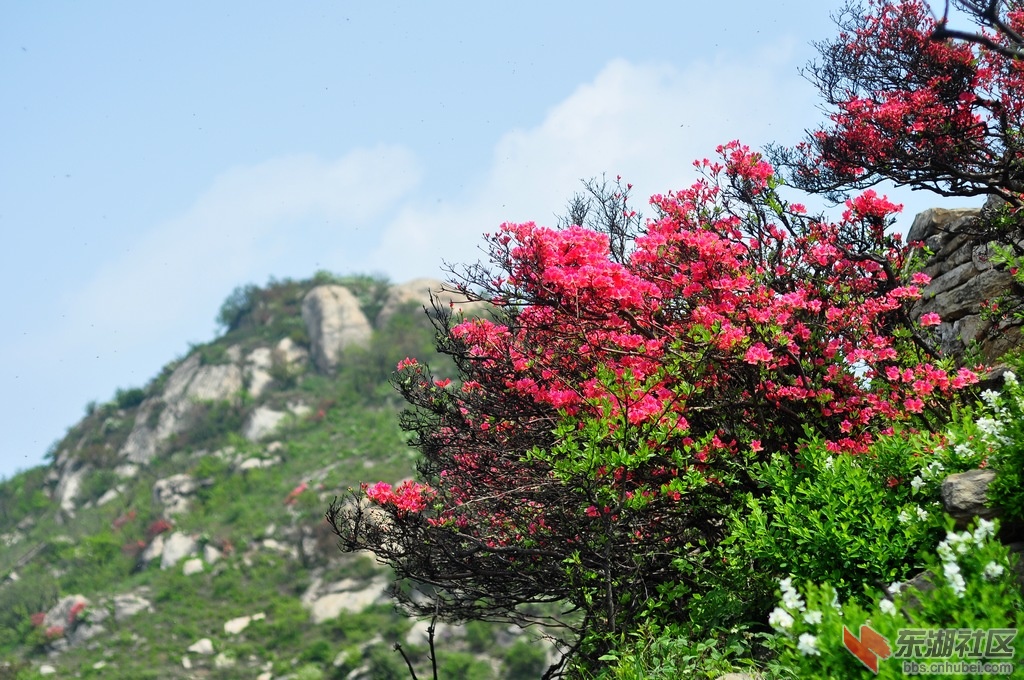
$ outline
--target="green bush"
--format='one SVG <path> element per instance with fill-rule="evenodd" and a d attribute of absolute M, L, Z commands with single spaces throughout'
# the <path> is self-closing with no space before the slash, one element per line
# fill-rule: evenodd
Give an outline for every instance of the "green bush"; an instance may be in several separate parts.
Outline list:
<path fill-rule="evenodd" d="M 259 299 L 260 288 L 253 284 L 236 287 L 220 307 L 217 318 L 217 323 L 224 328 L 225 332 L 229 332 L 238 328 L 246 316 L 253 311 Z"/>
<path fill-rule="evenodd" d="M 542 676 L 547 667 L 547 660 L 544 650 L 540 645 L 520 639 L 508 648 L 503 655 L 504 680 L 534 680 Z"/>
<path fill-rule="evenodd" d="M 115 402 L 118 409 L 126 410 L 140 405 L 146 399 L 146 393 L 143 389 L 139 388 L 122 389 L 118 388 L 115 393 Z"/>
<path fill-rule="evenodd" d="M 438 670 L 438 678 L 450 678 L 454 680 L 491 680 L 494 676 L 493 670 L 490 664 L 477 658 L 470 654 L 458 652 L 450 652 L 437 655 L 439 659 Z"/>
<path fill-rule="evenodd" d="M 584 670 L 581 677 L 599 680 L 671 680 L 690 677 L 715 678 L 729 672 L 750 672 L 753 666 L 752 651 L 757 641 L 765 635 L 740 628 L 723 630 L 705 639 L 693 638 L 678 628 L 659 629 L 654 625 L 633 632 L 600 659 L 608 665 L 594 675 Z M 781 676 L 763 670 L 759 676 L 764 680 Z"/>
<path fill-rule="evenodd" d="M 955 653 L 927 657 L 921 648 L 918 654 L 902 654 L 898 647 L 900 629 L 959 630 L 1024 629 L 1024 597 L 1015 576 L 1007 547 L 994 540 L 995 525 L 981 520 L 972 532 L 950 533 L 928 559 L 930 580 L 934 588 L 922 592 L 893 584 L 886 590 L 870 589 L 866 608 L 854 600 L 842 603 L 832 587 L 808 583 L 801 594 L 793 581 L 788 578 L 781 583 L 781 602 L 768 619 L 779 633 L 776 639 L 780 653 L 780 663 L 793 669 L 799 678 L 904 678 L 902 660 L 982 661 Z M 844 626 L 860 639 L 863 634 L 861 624 L 867 624 L 887 641 L 894 657 L 878 661 L 877 675 L 869 670 L 844 647 Z M 1023 650 L 1018 640 L 1013 659 L 1001 659 L 1016 663 L 1019 676 Z M 991 663 L 1000 659 L 988 658 Z"/>
<path fill-rule="evenodd" d="M 989 391 L 982 394 L 984 404 L 979 407 L 978 418 L 972 422 L 966 422 L 959 433 L 961 450 L 973 451 L 977 456 L 987 458 L 987 463 L 996 470 L 996 477 L 988 488 L 988 497 L 991 504 L 1000 509 L 1005 521 L 1024 524 L 1024 390 L 1013 370 L 1004 372 L 1004 386 L 1001 393 Z M 1020 369 L 1023 362 L 1017 360 L 1014 367 Z"/>
<path fill-rule="evenodd" d="M 830 583 L 844 597 L 861 597 L 864 583 L 886 583 L 903 578 L 917 565 L 916 555 L 923 549 L 932 549 L 941 538 L 943 527 L 936 491 L 926 489 L 912 480 L 928 474 L 935 442 L 935 437 L 902 432 L 878 438 L 867 454 L 831 456 L 822 441 L 813 438 L 800 447 L 794 459 L 776 455 L 769 464 L 757 465 L 754 476 L 766 489 L 763 497 L 748 496 L 746 508 L 732 516 L 725 558 L 742 574 L 759 574 L 761 583 L 790 574 L 801 580 Z"/>

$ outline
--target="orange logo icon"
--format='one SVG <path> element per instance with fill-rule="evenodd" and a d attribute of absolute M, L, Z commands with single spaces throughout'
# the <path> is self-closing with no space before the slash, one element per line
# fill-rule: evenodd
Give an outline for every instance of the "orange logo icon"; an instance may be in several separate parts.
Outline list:
<path fill-rule="evenodd" d="M 886 659 L 890 657 L 892 652 L 887 640 L 866 624 L 860 627 L 860 638 L 857 637 L 844 626 L 843 631 L 843 638 L 844 646 L 870 670 L 877 675 L 879 658 Z"/>

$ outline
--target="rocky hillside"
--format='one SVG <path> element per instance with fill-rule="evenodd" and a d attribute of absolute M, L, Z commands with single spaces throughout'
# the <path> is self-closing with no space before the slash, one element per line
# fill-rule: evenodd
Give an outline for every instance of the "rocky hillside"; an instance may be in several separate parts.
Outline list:
<path fill-rule="evenodd" d="M 286 281 L 238 289 L 224 304 L 220 318 L 225 334 L 171 363 L 145 387 L 119 390 L 109 403 L 88 405 L 86 416 L 53 448 L 51 463 L 0 483 L 0 678 L 71 677 L 134 678 L 407 678 L 408 670 L 393 646 L 398 641 L 415 663 L 427 669 L 427 622 L 404 619 L 390 604 L 391 575 L 366 556 L 340 554 L 322 516 L 331 499 L 363 481 L 394 481 L 411 476 L 415 455 L 397 425 L 398 400 L 386 382 L 396 363 L 407 355 L 430 359 L 444 376 L 444 363 L 432 351 L 433 329 L 422 309 L 441 282 L 421 279 L 397 286 L 369 277 L 335 277 L 321 273 L 309 282 Z M 463 626 L 437 626 L 438 655 L 444 678 L 537 678 L 553 653 L 531 635 L 489 624 L 471 623 Z"/>

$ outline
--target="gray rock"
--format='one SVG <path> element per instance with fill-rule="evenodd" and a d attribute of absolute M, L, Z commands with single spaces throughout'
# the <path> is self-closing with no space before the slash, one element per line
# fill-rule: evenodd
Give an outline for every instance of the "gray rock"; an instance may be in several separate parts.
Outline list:
<path fill-rule="evenodd" d="M 117 498 L 121 492 L 121 487 L 115 487 L 107 490 L 96 502 L 96 506 L 99 507 L 108 503 Z"/>
<path fill-rule="evenodd" d="M 269 459 L 250 458 L 243 461 L 237 465 L 235 469 L 239 471 L 245 471 L 253 469 L 260 469 L 272 467 L 281 463 L 281 458 L 277 456 Z"/>
<path fill-rule="evenodd" d="M 939 314 L 945 322 L 954 321 L 968 314 L 975 314 L 979 312 L 983 301 L 995 298 L 1010 289 L 1011 277 L 1007 272 L 989 269 L 969 279 L 961 285 L 935 296 L 928 304 L 929 310 Z"/>
<path fill-rule="evenodd" d="M 235 363 L 219 365 L 202 365 L 198 351 L 188 357 L 171 373 L 160 396 L 148 399 L 139 407 L 133 428 L 118 455 L 132 463 L 147 464 L 155 457 L 161 444 L 172 436 L 188 429 L 201 402 L 234 399 L 243 387 L 243 372 Z"/>
<path fill-rule="evenodd" d="M 302 316 L 311 343 L 313 359 L 318 369 L 323 372 L 333 372 L 337 366 L 340 352 L 347 347 L 354 345 L 364 345 L 369 342 L 372 332 L 371 326 L 363 313 L 355 296 L 346 288 L 336 285 L 323 285 L 311 289 L 303 299 Z"/>
<path fill-rule="evenodd" d="M 203 558 L 207 564 L 212 565 L 221 559 L 223 555 L 221 551 L 211 545 L 208 544 L 204 546 L 203 553 Z"/>
<path fill-rule="evenodd" d="M 161 560 L 161 569 L 167 569 L 175 566 L 178 562 L 187 557 L 194 555 L 197 550 L 197 544 L 195 539 L 187 535 L 180 532 L 174 532 L 168 536 L 164 544 Z"/>
<path fill-rule="evenodd" d="M 57 500 L 63 512 L 70 516 L 74 516 L 75 503 L 84 479 L 92 470 L 92 466 L 86 465 L 75 468 L 74 463 L 70 462 L 62 470 L 61 475 L 54 494 L 55 500 Z"/>
<path fill-rule="evenodd" d="M 296 343 L 290 338 L 284 338 L 274 347 L 272 358 L 272 362 L 278 363 L 290 368 L 295 368 L 300 367 L 309 361 L 309 351 Z"/>
<path fill-rule="evenodd" d="M 114 613 L 114 620 L 119 623 L 141 612 L 152 612 L 153 609 L 150 601 L 137 592 L 114 595 L 113 599 Z"/>
<path fill-rule="evenodd" d="M 303 595 L 300 602 L 310 611 L 313 622 L 318 624 L 336 617 L 343 611 L 358 613 L 375 602 L 384 601 L 389 598 L 390 580 L 386 577 L 378 576 L 361 588 L 353 579 L 346 579 L 341 582 L 325 584 L 320 578 L 316 578 Z"/>
<path fill-rule="evenodd" d="M 183 565 L 183 575 L 188 576 L 194 575 L 203 572 L 204 569 L 203 560 L 197 557 L 195 558 L 191 558 L 186 560 Z"/>
<path fill-rule="evenodd" d="M 139 558 L 145 563 L 148 563 L 162 556 L 164 549 L 165 540 L 163 534 L 158 534 L 149 543 Z"/>
<path fill-rule="evenodd" d="M 987 490 L 990 483 L 995 477 L 995 471 L 987 469 L 978 469 L 950 475 L 943 482 L 941 488 L 941 495 L 946 511 L 957 520 L 958 526 L 965 526 L 973 517 L 992 518 L 996 514 L 994 509 L 988 507 Z"/>
<path fill-rule="evenodd" d="M 208 638 L 202 638 L 187 648 L 187 651 L 197 654 L 204 655 L 212 655 L 214 652 L 213 642 Z"/>
<path fill-rule="evenodd" d="M 259 406 L 250 415 L 244 424 L 242 432 L 243 436 L 250 441 L 258 441 L 274 432 L 287 415 L 287 413 L 275 410 L 265 406 Z"/>
<path fill-rule="evenodd" d="M 223 624 L 224 632 L 231 635 L 236 635 L 242 632 L 249 626 L 251 622 L 265 619 L 265 613 L 262 612 L 254 615 L 239 617 L 229 620 Z"/>
<path fill-rule="evenodd" d="M 254 397 L 260 397 L 266 388 L 273 380 L 270 371 L 272 364 L 272 350 L 268 347 L 260 347 L 251 351 L 246 357 L 246 381 L 248 392 Z"/>
<path fill-rule="evenodd" d="M 382 329 L 390 319 L 401 307 L 414 303 L 431 311 L 430 293 L 432 293 L 444 305 L 448 305 L 454 310 L 460 310 L 467 315 L 481 315 L 487 307 L 486 303 L 466 300 L 463 296 L 450 290 L 444 290 L 445 284 L 440 280 L 428 278 L 419 278 L 406 283 L 393 286 L 389 290 L 388 295 L 375 321 L 375 326 Z"/>
<path fill-rule="evenodd" d="M 156 481 L 153 486 L 152 491 L 154 502 L 163 508 L 165 515 L 169 516 L 186 512 L 189 507 L 189 498 L 200 486 L 196 480 L 187 474 L 177 474 Z"/>
<path fill-rule="evenodd" d="M 46 612 L 42 625 L 44 629 L 55 627 L 67 628 L 75 622 L 79 613 L 89 606 L 89 600 L 80 594 L 64 596 L 61 600 Z M 72 615 L 72 611 L 75 611 L 75 615 Z"/>

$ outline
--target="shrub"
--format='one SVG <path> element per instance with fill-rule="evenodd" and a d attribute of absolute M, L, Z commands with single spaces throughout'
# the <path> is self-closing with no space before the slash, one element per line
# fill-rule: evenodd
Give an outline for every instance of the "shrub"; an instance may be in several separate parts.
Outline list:
<path fill-rule="evenodd" d="M 225 332 L 233 331 L 241 325 L 246 316 L 254 310 L 258 302 L 261 291 L 259 287 L 253 284 L 236 287 L 220 307 L 217 318 L 217 323 L 224 328 Z"/>
<path fill-rule="evenodd" d="M 950 533 L 929 558 L 929 580 L 936 587 L 922 592 L 894 584 L 885 591 L 873 588 L 868 606 L 863 607 L 855 601 L 841 602 L 830 586 L 810 583 L 799 589 L 792 579 L 784 579 L 781 584 L 781 601 L 769 619 L 779 633 L 780 662 L 796 671 L 800 678 L 854 678 L 858 677 L 903 678 L 902 660 L 982 661 L 983 655 L 973 658 L 957 652 L 929 654 L 920 647 L 915 650 L 900 650 L 898 630 L 903 629 L 922 629 L 922 643 L 929 629 L 941 629 L 951 643 L 959 630 L 969 637 L 969 631 L 1000 629 L 1024 629 L 1024 597 L 1014 574 L 1008 549 L 993 538 L 996 526 L 981 519 L 972 532 Z M 862 663 L 844 647 L 844 627 L 859 639 L 863 638 L 862 624 L 867 624 L 887 641 L 895 658 L 877 660 L 877 675 L 868 671 Z M 1002 661 L 1020 661 L 1019 641 L 1016 657 Z M 1000 660 L 989 656 L 989 663 Z"/>
<path fill-rule="evenodd" d="M 418 613 L 430 615 L 436 604 L 447 617 L 532 621 L 529 604 L 562 601 L 582 614 L 572 633 L 593 638 L 576 650 L 593 661 L 618 634 L 652 618 L 666 624 L 687 620 L 714 572 L 725 519 L 740 498 L 758 487 L 750 472 L 777 452 L 791 457 L 808 428 L 832 454 L 864 454 L 877 436 L 897 424 L 924 429 L 944 422 L 957 390 L 978 380 L 972 371 L 934 362 L 925 350 L 927 331 L 906 313 L 929 278 L 917 272 L 908 282 L 899 278 L 909 251 L 885 229 L 897 207 L 870 191 L 850 201 L 839 223 L 828 224 L 781 200 L 771 166 L 737 142 L 719 148 L 720 162 L 701 161 L 704 179 L 687 190 L 653 199 L 658 215 L 629 246 L 625 263 L 611 256 L 608 235 L 577 227 L 555 230 L 528 224 L 507 224 L 488 239 L 494 269 L 467 267 L 460 290 L 499 305 L 497 317 L 459 322 L 438 314 L 438 348 L 455 359 L 459 381 L 436 375 L 414 359 L 401 360 L 395 384 L 413 408 L 402 419 L 423 454 L 418 482 L 366 485 L 364 494 L 378 508 L 368 513 L 364 504 L 334 505 L 331 515 L 347 550 L 369 549 L 393 567 L 398 576 L 428 581 L 444 592 L 437 603 L 407 603 Z"/>
<path fill-rule="evenodd" d="M 833 456 L 817 437 L 802 444 L 793 458 L 776 454 L 769 463 L 755 465 L 754 477 L 765 486 L 767 493 L 760 497 L 748 493 L 746 507 L 731 516 L 727 555 L 742 574 L 758 574 L 763 583 L 791 574 L 798 579 L 830 583 L 843 598 L 860 597 L 864 583 L 887 583 L 905 578 L 916 563 L 916 555 L 923 549 L 931 549 L 939 542 L 944 524 L 935 490 L 926 497 L 911 483 L 931 461 L 931 452 L 938 440 L 933 436 L 900 432 L 877 438 L 868 452 L 855 456 Z"/>
<path fill-rule="evenodd" d="M 503 656 L 504 679 L 509 680 L 533 680 L 542 676 L 547 667 L 547 660 L 543 649 L 540 645 L 520 639 L 508 648 Z"/>
<path fill-rule="evenodd" d="M 115 393 L 115 402 L 118 409 L 125 410 L 136 407 L 142 403 L 146 397 L 145 389 L 137 388 L 124 389 L 118 388 Z"/>

